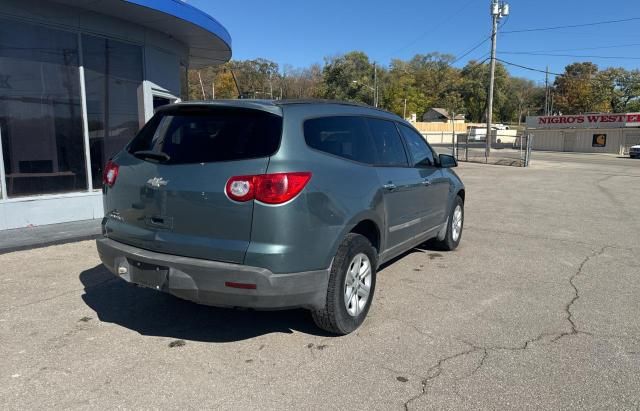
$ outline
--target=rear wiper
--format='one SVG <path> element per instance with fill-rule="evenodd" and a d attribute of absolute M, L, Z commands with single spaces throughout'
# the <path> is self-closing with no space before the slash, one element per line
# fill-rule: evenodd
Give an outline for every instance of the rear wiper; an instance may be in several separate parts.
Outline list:
<path fill-rule="evenodd" d="M 133 153 L 133 155 L 139 158 L 157 160 L 157 161 L 166 162 L 170 160 L 170 156 L 167 154 L 163 152 L 154 151 L 148 150 L 140 150 L 142 151 L 137 151 Z"/>

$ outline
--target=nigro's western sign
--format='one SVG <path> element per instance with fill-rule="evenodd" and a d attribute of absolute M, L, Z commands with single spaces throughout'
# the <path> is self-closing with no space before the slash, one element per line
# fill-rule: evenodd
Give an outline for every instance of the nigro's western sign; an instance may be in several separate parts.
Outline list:
<path fill-rule="evenodd" d="M 574 115 L 552 116 L 539 116 L 527 117 L 527 127 L 540 129 L 559 128 L 612 128 L 635 127 L 640 127 L 640 113 L 628 113 L 626 114 L 596 114 Z"/>

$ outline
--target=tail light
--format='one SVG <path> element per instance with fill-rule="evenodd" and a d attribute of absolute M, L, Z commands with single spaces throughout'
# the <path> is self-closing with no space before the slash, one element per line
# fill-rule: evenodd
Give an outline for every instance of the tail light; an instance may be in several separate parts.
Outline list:
<path fill-rule="evenodd" d="M 269 204 L 282 204 L 292 199 L 302 191 L 312 176 L 310 172 L 295 172 L 291 173 L 279 173 L 258 175 L 238 176 L 231 177 L 226 184 L 226 193 L 229 198 L 235 201 L 244 202 L 254 199 L 261 202 Z"/>
<path fill-rule="evenodd" d="M 114 185 L 118 176 L 119 169 L 119 165 L 110 160 L 106 164 L 103 175 L 103 182 L 106 186 L 111 187 Z"/>

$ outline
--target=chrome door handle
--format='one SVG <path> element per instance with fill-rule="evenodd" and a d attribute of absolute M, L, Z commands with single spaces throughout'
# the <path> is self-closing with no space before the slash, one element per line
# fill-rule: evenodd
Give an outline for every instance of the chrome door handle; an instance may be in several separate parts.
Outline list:
<path fill-rule="evenodd" d="M 432 182 L 428 179 L 426 178 L 422 180 L 422 184 L 425 186 L 431 186 L 432 184 Z"/>
<path fill-rule="evenodd" d="M 392 191 L 396 189 L 398 187 L 394 184 L 392 183 L 388 183 L 384 185 L 383 184 L 383 188 L 387 190 Z"/>

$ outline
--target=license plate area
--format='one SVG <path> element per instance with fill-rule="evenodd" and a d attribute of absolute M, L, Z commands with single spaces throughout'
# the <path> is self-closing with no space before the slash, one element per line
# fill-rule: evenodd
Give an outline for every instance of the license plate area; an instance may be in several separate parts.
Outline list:
<path fill-rule="evenodd" d="M 169 267 L 146 263 L 141 261 L 129 260 L 129 264 L 132 269 L 131 281 L 142 286 L 157 289 L 163 289 L 166 283 L 168 285 Z"/>

